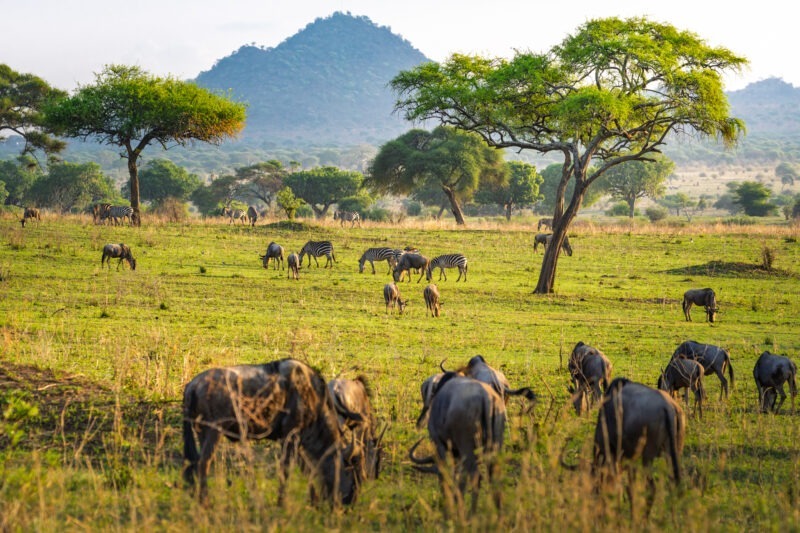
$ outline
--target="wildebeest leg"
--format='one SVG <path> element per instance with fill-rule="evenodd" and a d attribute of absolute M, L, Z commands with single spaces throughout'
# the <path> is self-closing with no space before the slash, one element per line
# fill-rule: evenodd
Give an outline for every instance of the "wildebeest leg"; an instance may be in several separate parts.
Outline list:
<path fill-rule="evenodd" d="M 200 500 L 205 501 L 207 497 L 207 479 L 213 454 L 220 437 L 220 433 L 217 429 L 207 426 L 203 426 L 199 433 L 201 446 L 200 458 L 198 464 L 198 471 L 200 495 Z"/>
<path fill-rule="evenodd" d="M 683 303 L 683 309 L 686 321 L 691 321 L 690 311 L 692 306 L 693 305 L 691 301 L 684 300 Z"/>
<path fill-rule="evenodd" d="M 786 398 L 786 394 L 783 389 L 783 385 L 779 386 L 781 387 L 776 387 L 776 391 L 777 393 L 775 396 L 777 400 L 777 394 L 781 395 L 780 396 L 780 400 L 777 404 L 774 409 L 774 413 L 775 411 L 776 415 L 779 411 Z"/>
<path fill-rule="evenodd" d="M 299 444 L 296 436 L 290 436 L 284 440 L 281 453 L 279 473 L 279 484 L 277 505 L 282 507 L 285 500 L 285 493 L 290 469 L 294 461 L 298 454 L 298 448 Z"/>
<path fill-rule="evenodd" d="M 729 394 L 728 384 L 728 380 L 724 377 L 723 372 L 723 368 L 717 367 L 719 366 L 714 366 L 713 369 L 715 373 L 718 377 L 721 383 L 720 400 L 724 399 L 723 398 L 723 393 L 725 398 L 727 398 Z"/>

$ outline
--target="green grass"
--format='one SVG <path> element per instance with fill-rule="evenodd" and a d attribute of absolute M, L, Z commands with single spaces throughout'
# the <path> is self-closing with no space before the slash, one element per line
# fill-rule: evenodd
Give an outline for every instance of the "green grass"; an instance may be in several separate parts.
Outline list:
<path fill-rule="evenodd" d="M 463 230 L 427 223 L 350 229 L 316 224 L 235 227 L 224 224 L 151 225 L 141 228 L 95 226 L 84 218 L 46 219 L 23 229 L 10 217 L 0 223 L 0 531 L 58 530 L 321 529 L 368 530 L 492 529 L 531 530 L 616 528 L 714 530 L 793 529 L 800 520 L 797 501 L 800 490 L 800 425 L 787 406 L 779 416 L 758 415 L 751 371 L 758 354 L 766 349 L 798 359 L 800 346 L 800 250 L 797 229 L 779 226 L 641 226 L 578 224 L 570 234 L 575 256 L 560 258 L 554 295 L 533 296 L 541 257 L 532 253 L 533 226 L 485 221 Z M 287 506 L 276 508 L 276 444 L 222 445 L 213 468 L 210 505 L 201 507 L 181 485 L 180 398 L 184 383 L 210 366 L 261 362 L 292 356 L 312 364 L 327 377 L 368 375 L 378 418 L 388 425 L 386 467 L 380 479 L 365 486 L 359 501 L 345 512 L 309 506 L 305 477 L 295 472 Z M 658 497 L 649 518 L 613 488 L 594 494 L 589 473 L 564 471 L 557 458 L 565 445 L 588 461 L 595 415 L 577 417 L 568 405 L 566 359 L 579 339 L 604 351 L 614 364 L 614 374 L 652 385 L 676 346 L 686 338 L 730 348 L 737 381 L 730 400 L 720 401 L 717 377 L 707 376 L 709 396 L 703 421 L 690 416 L 683 467 L 687 478 L 679 490 L 670 486 L 665 461 L 657 462 Z M 513 386 L 531 385 L 541 398 L 532 414 L 523 414 L 519 402 L 510 402 L 502 482 L 505 504 L 498 514 L 485 490 L 478 514 L 463 524 L 443 517 L 438 480 L 409 469 L 406 451 L 424 433 L 413 426 L 420 409 L 419 385 L 445 357 L 452 368 L 478 353 L 505 372 Z M 426 281 L 400 284 L 401 294 L 411 300 L 404 316 L 386 314 L 381 289 L 390 279 L 385 262 L 359 275 L 357 260 L 366 247 L 416 245 L 427 256 L 460 251 L 469 258 L 469 281 L 456 284 L 457 271 L 438 283 L 444 304 L 440 319 L 427 318 L 422 292 Z M 338 262 L 332 270 L 303 265 L 298 282 L 287 278 L 286 271 L 264 270 L 258 257 L 272 240 L 295 252 L 309 239 L 333 241 Z M 716 325 L 705 324 L 703 309 L 693 309 L 694 323 L 684 322 L 680 302 L 686 288 L 714 287 L 721 310 Z M 138 262 L 137 270 L 100 268 L 101 247 L 108 242 L 129 243 Z M 758 268 L 765 245 L 774 251 L 773 271 Z"/>

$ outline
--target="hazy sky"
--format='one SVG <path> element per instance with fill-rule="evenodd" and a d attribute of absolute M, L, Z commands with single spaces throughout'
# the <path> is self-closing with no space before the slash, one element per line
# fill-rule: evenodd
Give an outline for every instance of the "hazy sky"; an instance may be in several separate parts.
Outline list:
<path fill-rule="evenodd" d="M 800 87 L 800 62 L 795 59 L 797 20 L 786 11 L 786 1 L 766 0 L 754 3 L 672 0 L 580 0 L 543 2 L 535 0 L 282 0 L 129 0 L 125 3 L 113 0 L 0 0 L 0 61 L 18 72 L 34 73 L 60 89 L 70 90 L 92 81 L 105 64 L 134 64 L 153 74 L 193 78 L 246 43 L 274 47 L 315 20 L 339 11 L 365 17 L 403 37 L 428 57 L 439 62 L 454 52 L 475 53 L 493 57 L 512 57 L 514 50 L 546 51 L 591 18 L 644 16 L 696 33 L 710 45 L 725 47 L 751 61 L 750 68 L 740 75 L 726 76 L 726 90 L 737 90 L 754 81 L 775 77 Z"/>

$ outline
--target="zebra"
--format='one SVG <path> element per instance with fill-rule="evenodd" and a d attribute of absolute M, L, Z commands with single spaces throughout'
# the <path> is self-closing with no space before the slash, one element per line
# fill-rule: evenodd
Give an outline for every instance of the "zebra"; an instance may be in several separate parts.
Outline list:
<path fill-rule="evenodd" d="M 100 219 L 100 223 L 107 219 L 111 219 L 115 225 L 117 225 L 124 222 L 125 218 L 127 218 L 129 224 L 132 224 L 133 208 L 129 206 L 119 206 L 103 204 L 104 207 L 109 206 L 101 212 Z"/>
<path fill-rule="evenodd" d="M 223 210 L 223 216 L 226 216 L 230 218 L 229 225 L 237 221 L 241 221 L 244 225 L 246 222 L 247 214 L 244 210 L 238 209 L 232 209 L 226 206 Z"/>
<path fill-rule="evenodd" d="M 109 243 L 104 246 L 101 259 L 101 269 L 105 262 L 108 264 L 108 268 L 110 269 L 110 262 L 111 258 L 119 258 L 117 269 L 118 270 L 123 260 L 127 260 L 132 270 L 136 270 L 136 260 L 133 258 L 131 250 L 129 246 L 122 243 L 116 244 Z"/>
<path fill-rule="evenodd" d="M 347 220 L 351 223 L 351 229 L 357 222 L 360 228 L 361 226 L 361 218 L 359 213 L 354 211 L 343 211 L 339 210 L 334 212 L 334 220 L 340 220 L 341 225 L 342 227 Z"/>
<path fill-rule="evenodd" d="M 364 252 L 359 260 L 359 273 L 363 273 L 366 261 L 369 261 L 372 267 L 373 276 L 376 273 L 374 263 L 374 261 L 379 261 L 386 260 L 389 266 L 389 273 L 391 273 L 391 269 L 397 264 L 398 251 L 388 247 L 376 247 L 368 249 Z"/>
<path fill-rule="evenodd" d="M 455 281 L 460 281 L 462 274 L 465 282 L 467 279 L 467 259 L 463 254 L 457 253 L 449 254 L 441 255 L 432 259 L 427 266 L 426 275 L 426 280 L 431 282 L 433 270 L 438 267 L 440 270 L 439 282 L 444 275 L 445 282 L 447 279 L 444 268 L 459 268 L 459 278 Z"/>
<path fill-rule="evenodd" d="M 539 244 L 542 244 L 545 249 L 550 243 L 552 239 L 552 234 L 538 233 L 540 234 L 535 235 L 534 242 L 534 251 L 537 251 Z M 562 245 L 562 249 L 566 252 L 567 256 L 572 256 L 573 250 L 570 244 L 569 240 L 567 236 L 565 236 L 564 241 Z"/>
<path fill-rule="evenodd" d="M 248 207 L 247 213 L 247 217 L 251 223 L 251 227 L 255 226 L 259 216 L 258 212 L 255 207 L 251 205 L 251 206 Z"/>
<path fill-rule="evenodd" d="M 104 218 L 103 215 L 110 209 L 111 205 L 110 203 L 97 203 L 92 206 L 92 210 L 93 220 L 95 224 L 101 223 Z"/>
<path fill-rule="evenodd" d="M 549 229 L 552 231 L 553 222 L 553 218 L 541 218 L 538 222 L 537 227 L 537 231 L 541 230 L 542 227 L 546 227 L 544 228 Z"/>
<path fill-rule="evenodd" d="M 332 243 L 329 241 L 308 241 L 302 248 L 299 255 L 299 262 L 302 266 L 303 257 L 308 254 L 308 266 L 310 266 L 312 256 L 318 268 L 319 265 L 316 257 L 326 256 L 327 260 L 324 268 L 333 267 L 333 262 L 336 262 Z"/>

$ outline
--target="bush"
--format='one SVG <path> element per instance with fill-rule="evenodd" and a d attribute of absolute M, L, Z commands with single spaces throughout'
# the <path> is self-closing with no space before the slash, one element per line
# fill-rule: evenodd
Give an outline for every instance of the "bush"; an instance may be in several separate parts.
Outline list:
<path fill-rule="evenodd" d="M 364 211 L 363 216 L 364 220 L 370 220 L 380 222 L 384 222 L 391 221 L 391 214 L 389 210 L 382 208 L 376 207 L 372 208 Z"/>
<path fill-rule="evenodd" d="M 415 201 L 408 201 L 405 206 L 406 212 L 408 216 L 419 216 L 422 212 L 423 207 L 421 202 Z"/>
<path fill-rule="evenodd" d="M 183 222 L 189 219 L 189 211 L 188 204 L 175 198 L 167 198 L 154 207 L 153 212 L 156 215 L 165 219 L 170 222 Z"/>
<path fill-rule="evenodd" d="M 611 206 L 605 213 L 608 216 L 629 216 L 630 209 L 627 203 L 623 202 L 618 202 Z"/>
<path fill-rule="evenodd" d="M 659 206 L 651 206 L 646 209 L 645 213 L 650 222 L 656 222 L 664 219 L 668 215 L 668 211 L 664 208 Z"/>

